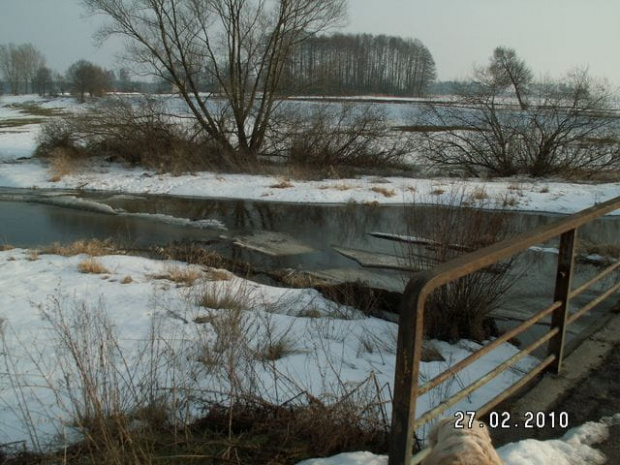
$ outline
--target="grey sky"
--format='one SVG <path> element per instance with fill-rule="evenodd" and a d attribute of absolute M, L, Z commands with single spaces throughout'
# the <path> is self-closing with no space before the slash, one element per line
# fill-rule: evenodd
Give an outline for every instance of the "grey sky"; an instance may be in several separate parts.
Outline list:
<path fill-rule="evenodd" d="M 427 46 L 435 58 L 439 78 L 443 80 L 467 77 L 474 64 L 485 64 L 494 47 L 501 45 L 515 48 L 518 54 L 527 61 L 537 76 L 557 77 L 577 66 L 588 66 L 592 76 L 603 77 L 620 86 L 620 0 L 349 0 L 349 20 L 344 32 L 364 32 L 418 38 Z M 78 0 L 0 0 L 0 44 L 11 42 L 18 43 L 31 42 L 45 54 L 51 67 L 63 71 L 76 60 L 85 58 L 109 68 L 119 68 L 113 56 L 121 48 L 118 41 L 95 49 L 91 35 L 99 21 L 95 18 L 86 18 Z"/>

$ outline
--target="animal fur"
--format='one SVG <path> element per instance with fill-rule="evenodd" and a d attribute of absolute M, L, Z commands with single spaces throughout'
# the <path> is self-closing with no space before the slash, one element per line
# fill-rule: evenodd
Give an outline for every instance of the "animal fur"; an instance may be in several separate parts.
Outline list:
<path fill-rule="evenodd" d="M 422 463 L 422 465 L 504 465 L 494 448 L 486 424 L 475 421 L 472 428 L 454 428 L 455 418 L 445 418 L 438 423 L 431 432 L 429 436 L 432 451 Z"/>

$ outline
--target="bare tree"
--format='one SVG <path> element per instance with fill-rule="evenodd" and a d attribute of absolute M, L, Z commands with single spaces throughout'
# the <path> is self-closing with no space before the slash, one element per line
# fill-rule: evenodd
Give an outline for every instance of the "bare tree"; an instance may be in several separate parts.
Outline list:
<path fill-rule="evenodd" d="M 199 125 L 220 145 L 224 153 L 240 153 L 246 160 L 255 158 L 264 142 L 269 122 L 277 102 L 276 95 L 286 60 L 294 47 L 310 37 L 339 23 L 345 12 L 345 0 L 82 0 L 91 11 L 106 14 L 112 22 L 100 33 L 102 38 L 116 34 L 130 39 L 129 53 L 133 59 L 148 66 L 154 74 L 170 81 L 185 101 Z M 200 93 L 200 84 L 206 80 L 214 80 L 224 98 L 223 102 L 207 102 L 214 97 Z"/>
<path fill-rule="evenodd" d="M 460 106 L 440 106 L 430 105 L 423 122 L 425 129 L 419 136 L 422 140 L 421 148 L 429 160 L 443 166 L 456 166 L 470 175 L 490 174 L 500 176 L 527 174 L 534 176 L 559 175 L 577 171 L 583 174 L 591 174 L 609 166 L 618 166 L 620 152 L 615 115 L 609 109 L 610 95 L 606 86 L 598 84 L 584 71 L 577 71 L 568 75 L 563 81 L 532 83 L 525 94 L 530 102 L 526 109 L 519 110 L 503 104 L 501 87 L 493 81 L 462 83 L 458 90 L 461 101 Z"/>
<path fill-rule="evenodd" d="M 22 69 L 23 81 L 25 92 L 32 91 L 34 92 L 35 88 L 35 80 L 39 69 L 45 66 L 45 58 L 42 53 L 31 44 L 30 43 L 19 46 L 19 65 Z"/>
<path fill-rule="evenodd" d="M 8 85 L 11 93 L 17 95 L 19 92 L 20 83 L 22 82 L 23 69 L 19 66 L 19 57 L 18 46 L 12 43 L 7 45 L 0 45 L 0 71 L 4 79 Z"/>
<path fill-rule="evenodd" d="M 0 45 L 0 73 L 9 85 L 12 94 L 18 94 L 22 91 L 27 92 L 32 88 L 34 79 L 39 68 L 45 65 L 45 59 L 41 52 L 36 49 L 32 44 L 28 44 L 16 45 L 11 43 L 7 45 Z"/>
<path fill-rule="evenodd" d="M 77 95 L 80 102 L 84 102 L 86 92 L 91 96 L 102 96 L 105 92 L 109 90 L 112 81 L 110 72 L 85 60 L 79 60 L 69 67 L 66 75 L 73 93 Z"/>
<path fill-rule="evenodd" d="M 52 72 L 50 68 L 41 65 L 37 71 L 34 78 L 32 83 L 33 91 L 37 93 L 42 96 L 46 94 L 50 94 L 52 91 L 53 83 L 52 76 Z"/>
<path fill-rule="evenodd" d="M 534 78 L 531 70 L 523 60 L 518 57 L 515 50 L 507 47 L 498 47 L 494 49 L 488 68 L 479 73 L 479 79 L 484 81 L 490 78 L 496 86 L 502 89 L 512 87 L 520 106 L 523 110 L 527 108 L 527 103 L 525 99 L 527 94 L 528 88 Z"/>

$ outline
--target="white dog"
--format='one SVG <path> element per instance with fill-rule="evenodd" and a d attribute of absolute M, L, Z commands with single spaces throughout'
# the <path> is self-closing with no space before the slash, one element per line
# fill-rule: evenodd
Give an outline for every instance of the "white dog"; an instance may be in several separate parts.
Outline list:
<path fill-rule="evenodd" d="M 455 418 L 446 418 L 438 422 L 428 437 L 433 450 L 422 463 L 422 465 L 504 465 L 494 448 L 486 425 L 478 421 L 474 422 L 472 428 L 455 428 Z"/>

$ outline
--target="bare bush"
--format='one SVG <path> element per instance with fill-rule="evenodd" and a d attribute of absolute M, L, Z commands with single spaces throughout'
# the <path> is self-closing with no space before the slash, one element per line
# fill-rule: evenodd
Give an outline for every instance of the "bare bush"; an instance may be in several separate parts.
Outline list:
<path fill-rule="evenodd" d="M 412 238 L 403 251 L 409 261 L 412 269 L 423 270 L 431 269 L 442 263 L 467 253 L 490 245 L 508 237 L 508 214 L 501 211 L 484 211 L 480 207 L 489 204 L 488 200 L 477 200 L 466 195 L 464 190 L 450 192 L 450 204 L 457 207 L 444 206 L 434 199 L 430 206 L 412 208 L 407 219 Z M 433 292 L 427 300 L 425 318 L 425 332 L 428 337 L 451 341 L 455 341 L 464 338 L 481 341 L 497 332 L 489 314 L 498 307 L 501 300 L 512 284 L 512 278 L 507 274 L 511 261 L 499 265 L 478 271 L 444 285 Z"/>
<path fill-rule="evenodd" d="M 199 136 L 192 126 L 174 118 L 165 112 L 164 103 L 154 98 L 128 99 L 111 97 L 99 101 L 80 113 L 63 116 L 44 125 L 36 154 L 43 157 L 50 157 L 59 149 L 63 149 L 64 153 L 73 157 L 99 156 L 136 165 L 140 165 L 164 172 L 179 173 L 217 165 L 219 153 L 211 147 L 209 141 Z"/>
<path fill-rule="evenodd" d="M 615 115 L 609 111 L 610 95 L 605 86 L 597 84 L 584 72 L 573 72 L 562 82 L 540 82 L 527 87 L 527 95 L 521 95 L 530 103 L 518 109 L 506 104 L 502 86 L 498 86 L 493 79 L 485 80 L 483 74 L 478 82 L 460 85 L 459 94 L 462 105 L 456 106 L 429 105 L 421 121 L 425 129 L 417 134 L 420 149 L 428 160 L 439 165 L 457 167 L 469 175 L 490 174 L 496 176 L 511 176 L 517 174 L 538 176 L 582 174 L 591 175 L 603 169 L 617 168 L 620 158 L 620 143 L 617 132 Z"/>
<path fill-rule="evenodd" d="M 337 166 L 362 167 L 402 167 L 404 157 L 409 151 L 408 143 L 400 134 L 390 129 L 386 113 L 377 106 L 347 103 L 330 105 L 322 103 L 315 105 L 307 105 L 284 113 L 274 129 L 272 136 L 273 146 L 271 150 L 276 154 L 285 157 L 289 164 L 324 169 Z"/>

